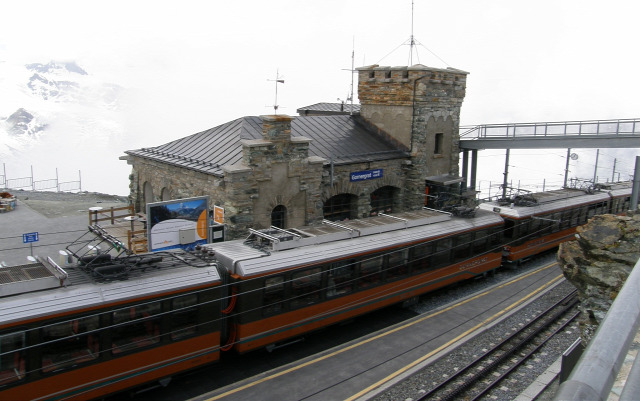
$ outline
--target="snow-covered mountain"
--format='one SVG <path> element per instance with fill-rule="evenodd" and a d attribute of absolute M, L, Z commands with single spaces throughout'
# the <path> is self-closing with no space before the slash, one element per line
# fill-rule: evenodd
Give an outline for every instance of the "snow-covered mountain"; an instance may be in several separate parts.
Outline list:
<path fill-rule="evenodd" d="M 64 62 L 32 63 L 19 65 L 5 61 L 0 63 L 0 150 L 0 162 L 4 164 L 9 179 L 23 175 L 34 167 L 34 180 L 49 179 L 59 168 L 64 176 L 66 170 L 77 180 L 78 171 L 82 171 L 83 189 L 121 194 L 126 192 L 128 169 L 118 158 L 127 146 L 121 144 L 124 136 L 123 116 L 121 112 L 121 104 L 125 89 L 116 83 L 106 82 L 98 76 L 94 76 L 73 61 Z M 118 171 L 123 178 L 103 177 L 106 165 L 110 171 Z"/>

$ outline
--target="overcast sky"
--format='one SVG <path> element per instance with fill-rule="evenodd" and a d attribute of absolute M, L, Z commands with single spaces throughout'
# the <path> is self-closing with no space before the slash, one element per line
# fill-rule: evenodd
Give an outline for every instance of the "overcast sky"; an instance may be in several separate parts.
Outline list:
<path fill-rule="evenodd" d="M 396 66 L 409 64 L 409 46 L 405 46 L 411 35 L 411 0 L 236 1 L 21 1 L 2 1 L 2 22 L 0 26 L 0 61 L 40 62 L 74 60 L 91 75 L 98 75 L 127 89 L 126 110 L 123 120 L 128 141 L 122 150 L 158 145 L 248 115 L 271 114 L 275 98 L 274 80 L 277 70 L 286 83 L 278 87 L 279 113 L 294 115 L 297 108 L 319 102 L 331 102 L 348 97 L 351 83 L 351 53 L 355 49 L 355 66 L 375 64 Z M 640 117 L 640 89 L 637 20 L 640 13 L 640 1 L 553 0 L 525 1 L 446 0 L 440 1 L 414 0 L 414 38 L 421 44 L 413 55 L 413 62 L 441 68 L 448 66 L 468 71 L 467 95 L 462 107 L 461 125 L 493 123 L 626 118 Z"/>

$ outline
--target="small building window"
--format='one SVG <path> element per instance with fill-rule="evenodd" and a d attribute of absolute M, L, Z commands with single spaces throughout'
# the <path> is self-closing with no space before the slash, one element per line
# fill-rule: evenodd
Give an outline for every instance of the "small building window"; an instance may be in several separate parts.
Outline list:
<path fill-rule="evenodd" d="M 381 213 L 390 213 L 393 211 L 393 207 L 394 187 L 390 186 L 384 186 L 374 191 L 371 195 L 371 210 L 370 215 L 373 216 L 377 215 Z"/>
<path fill-rule="evenodd" d="M 402 78 L 404 79 L 408 79 L 409 75 L 409 74 L 408 70 L 403 70 L 402 73 Z"/>
<path fill-rule="evenodd" d="M 385 77 L 386 79 L 390 79 L 391 77 L 391 72 L 392 71 L 389 70 L 385 71 Z"/>
<path fill-rule="evenodd" d="M 331 221 L 339 221 L 353 219 L 356 215 L 354 211 L 356 208 L 357 198 L 355 195 L 347 194 L 340 194 L 332 197 L 324 203 L 323 212 L 324 218 Z"/>
<path fill-rule="evenodd" d="M 286 207 L 282 205 L 278 205 L 272 210 L 271 215 L 271 225 L 275 227 L 283 229 L 286 228 Z"/>
<path fill-rule="evenodd" d="M 371 79 L 375 78 L 375 71 L 370 71 L 369 74 L 369 78 Z"/>
<path fill-rule="evenodd" d="M 435 139 L 434 154 L 439 155 L 443 154 L 443 133 L 436 133 L 435 135 Z"/>

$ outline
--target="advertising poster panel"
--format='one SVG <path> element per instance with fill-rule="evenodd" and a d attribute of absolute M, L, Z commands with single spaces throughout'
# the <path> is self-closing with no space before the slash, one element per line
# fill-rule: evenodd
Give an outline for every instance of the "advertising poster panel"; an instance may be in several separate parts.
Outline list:
<path fill-rule="evenodd" d="M 208 197 L 193 198 L 181 199 L 147 204 L 147 223 L 149 251 L 151 252 L 179 248 L 191 251 L 197 245 L 207 243 L 207 233 Z"/>

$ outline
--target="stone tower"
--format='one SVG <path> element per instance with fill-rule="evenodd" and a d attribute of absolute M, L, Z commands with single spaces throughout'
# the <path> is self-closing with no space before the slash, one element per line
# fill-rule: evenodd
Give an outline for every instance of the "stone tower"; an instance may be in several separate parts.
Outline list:
<path fill-rule="evenodd" d="M 407 207 L 416 207 L 424 197 L 425 178 L 431 176 L 450 175 L 457 176 L 459 172 L 459 123 L 461 106 L 465 95 L 467 72 L 451 68 L 440 69 L 417 65 L 409 67 L 384 67 L 374 65 L 359 68 L 358 95 L 361 105 L 360 115 L 376 126 L 396 141 L 410 150 L 412 168 L 407 177 Z"/>

